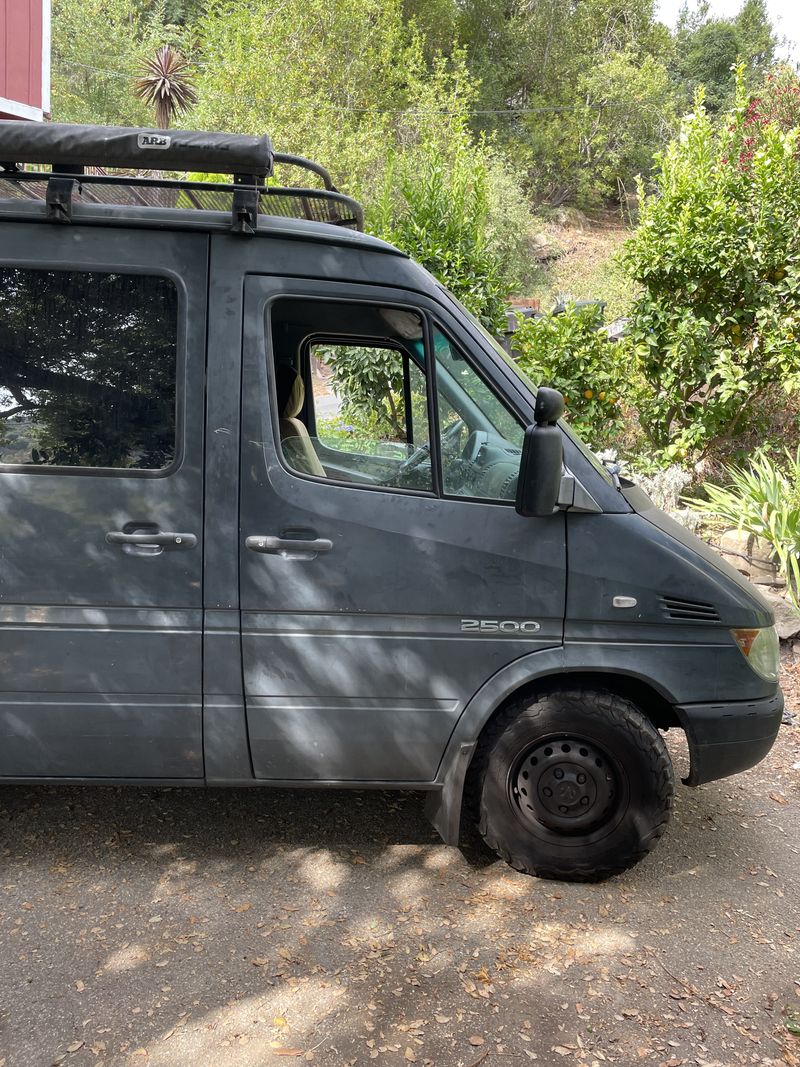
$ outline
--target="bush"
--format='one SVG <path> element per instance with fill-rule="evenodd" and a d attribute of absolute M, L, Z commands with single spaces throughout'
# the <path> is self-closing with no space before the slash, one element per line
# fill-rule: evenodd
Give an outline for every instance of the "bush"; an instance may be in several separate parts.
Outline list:
<path fill-rule="evenodd" d="M 569 306 L 563 314 L 524 319 L 520 318 L 513 340 L 514 348 L 519 354 L 519 364 L 535 382 L 556 388 L 564 394 L 568 421 L 579 434 L 596 448 L 611 443 L 621 434 L 624 422 L 623 401 L 629 377 L 630 350 L 625 340 L 610 342 L 600 327 L 603 321 L 598 306 L 587 305 L 582 307 Z"/>
<path fill-rule="evenodd" d="M 746 429 L 761 399 L 777 382 L 794 391 L 800 381 L 800 246 L 796 219 L 800 210 L 800 162 L 797 129 L 762 116 L 742 91 L 735 111 L 715 124 L 698 101 L 695 112 L 685 119 L 681 134 L 660 158 L 656 179 L 658 193 L 643 200 L 639 227 L 626 248 L 625 263 L 641 290 L 633 308 L 632 337 L 643 384 L 638 400 L 642 426 L 653 447 L 668 459 L 703 454 L 714 444 Z"/>
<path fill-rule="evenodd" d="M 722 487 L 707 483 L 704 487 L 707 499 L 687 498 L 687 502 L 704 515 L 717 522 L 763 539 L 770 545 L 794 605 L 800 608 L 800 447 L 795 453 L 785 450 L 780 460 L 774 460 L 763 453 L 753 458 L 746 468 L 731 466 L 724 468 L 730 484 Z"/>

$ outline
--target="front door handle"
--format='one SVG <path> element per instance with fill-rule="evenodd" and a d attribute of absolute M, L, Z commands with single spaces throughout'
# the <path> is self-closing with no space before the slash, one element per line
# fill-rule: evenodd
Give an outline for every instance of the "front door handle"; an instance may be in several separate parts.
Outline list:
<path fill-rule="evenodd" d="M 317 554 L 331 551 L 333 547 L 331 539 L 321 538 L 309 539 L 287 538 L 269 535 L 253 535 L 246 538 L 245 544 L 248 549 L 259 553 L 288 555 L 301 554 L 305 557 L 310 557 Z"/>
<path fill-rule="evenodd" d="M 153 547 L 182 550 L 194 548 L 197 543 L 196 535 L 189 533 L 167 532 L 156 531 L 150 532 L 130 532 L 116 530 L 107 532 L 106 537 L 107 544 L 140 547 Z"/>

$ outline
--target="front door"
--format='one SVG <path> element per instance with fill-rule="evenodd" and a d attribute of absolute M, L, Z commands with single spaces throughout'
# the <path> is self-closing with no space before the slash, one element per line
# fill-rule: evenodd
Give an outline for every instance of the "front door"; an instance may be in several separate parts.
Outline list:
<path fill-rule="evenodd" d="M 442 306 L 420 307 L 404 293 L 370 287 L 250 276 L 245 290 L 240 547 L 242 649 L 248 726 L 254 773 L 260 779 L 411 782 L 432 780 L 455 721 L 476 690 L 500 668 L 526 653 L 562 643 L 565 591 L 565 530 L 563 513 L 544 519 L 521 518 L 512 505 L 524 423 L 489 384 L 488 354 L 472 346 Z"/>
<path fill-rule="evenodd" d="M 0 223 L 0 777 L 202 778 L 201 681 L 202 589 L 202 484 L 207 236 L 129 229 Z"/>

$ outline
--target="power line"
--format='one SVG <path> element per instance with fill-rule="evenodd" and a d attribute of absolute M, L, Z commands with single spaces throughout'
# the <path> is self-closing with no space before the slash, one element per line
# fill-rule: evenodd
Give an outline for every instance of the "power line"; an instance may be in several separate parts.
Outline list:
<path fill-rule="evenodd" d="M 482 109 L 457 112 L 445 109 L 382 108 L 316 103 L 310 106 L 312 110 L 325 110 L 344 113 L 382 114 L 393 115 L 434 115 L 449 116 L 458 114 L 470 116 L 520 116 L 532 114 L 573 112 L 588 109 L 618 108 L 626 106 L 620 103 L 591 103 L 587 102 L 581 105 L 551 105 L 528 108 Z M 121 71 L 97 67 L 73 61 L 66 62 L 55 58 L 54 65 L 67 69 L 79 69 L 102 75 L 130 80 L 133 75 Z M 249 97 L 237 97 L 258 107 L 264 101 Z M 285 106 L 301 108 L 307 105 L 297 102 L 288 102 Z"/>

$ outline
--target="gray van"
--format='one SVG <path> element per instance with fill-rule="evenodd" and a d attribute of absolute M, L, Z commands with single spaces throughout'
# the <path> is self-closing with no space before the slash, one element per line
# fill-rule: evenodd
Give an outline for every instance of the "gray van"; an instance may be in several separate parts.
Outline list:
<path fill-rule="evenodd" d="M 315 163 L 274 153 L 267 137 L 6 123 L 0 136 L 0 781 L 383 788 L 427 790 L 430 817 L 446 843 L 458 844 L 462 825 L 476 821 L 488 845 L 519 870 L 551 878 L 592 881 L 622 871 L 644 855 L 663 832 L 671 810 L 674 772 L 660 730 L 686 731 L 692 787 L 751 767 L 770 750 L 781 719 L 777 641 L 770 610 L 719 556 L 654 507 L 640 488 L 612 477 L 562 420 L 562 397 L 528 382 L 499 345 L 432 276 L 396 249 L 361 232 L 361 211 Z M 348 369 L 374 393 L 374 409 L 352 424 L 334 385 Z M 280 188 L 267 182 L 275 161 L 313 170 L 309 188 Z M 233 176 L 213 183 L 134 175 L 142 169 Z"/>

